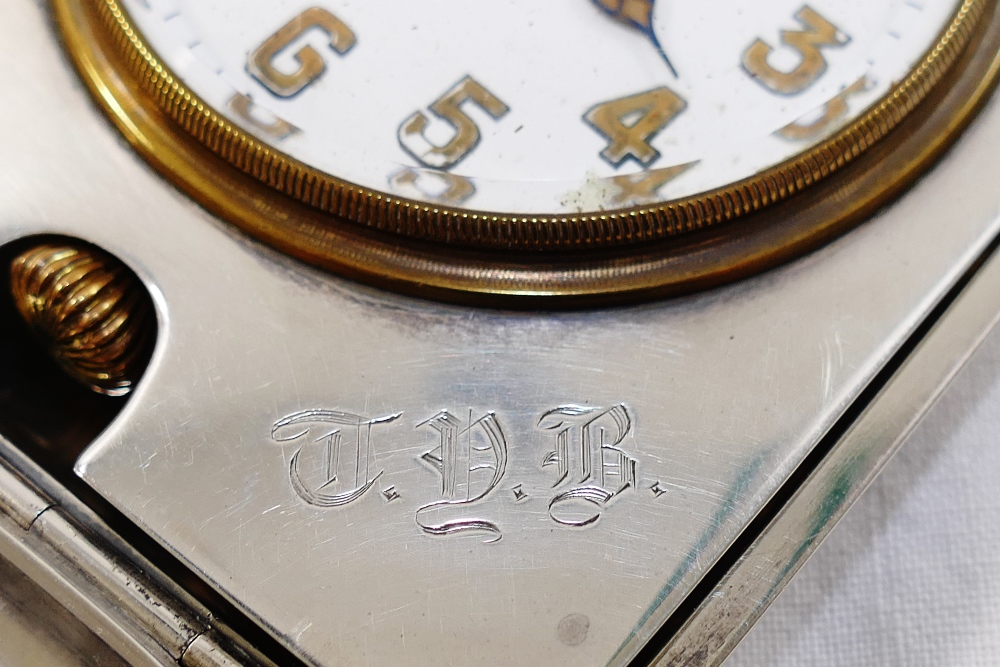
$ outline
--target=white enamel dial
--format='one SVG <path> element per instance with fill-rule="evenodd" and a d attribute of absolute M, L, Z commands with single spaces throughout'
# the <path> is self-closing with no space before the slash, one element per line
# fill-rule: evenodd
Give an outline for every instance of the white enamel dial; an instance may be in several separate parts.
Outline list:
<path fill-rule="evenodd" d="M 957 12 L 955 0 L 718 0 L 510 0 L 470 3 L 466 0 L 124 0 L 124 6 L 152 49 L 188 88 L 228 120 L 287 155 L 326 174 L 369 189 L 452 208 L 534 215 L 586 213 L 668 201 L 725 186 L 786 161 L 833 135 L 894 88 L 922 58 Z"/>

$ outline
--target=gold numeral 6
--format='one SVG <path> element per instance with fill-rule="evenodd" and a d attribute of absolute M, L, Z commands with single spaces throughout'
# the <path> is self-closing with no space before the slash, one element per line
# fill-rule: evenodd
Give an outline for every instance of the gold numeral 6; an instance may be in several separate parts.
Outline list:
<path fill-rule="evenodd" d="M 452 167 L 469 154 L 480 141 L 479 126 L 460 108 L 464 102 L 472 102 L 479 106 L 495 119 L 503 117 L 510 108 L 472 78 L 467 76 L 428 107 L 431 111 L 454 128 L 454 137 L 443 146 L 435 145 L 425 137 L 424 132 L 429 122 L 426 115 L 418 111 L 405 120 L 400 127 L 398 134 L 400 144 L 409 154 L 426 166 L 443 169 Z"/>
<path fill-rule="evenodd" d="M 304 11 L 280 29 L 249 55 L 247 69 L 262 85 L 279 97 L 289 97 L 294 95 L 320 76 L 327 69 L 324 59 L 314 48 L 308 45 L 302 47 L 294 57 L 301 67 L 291 74 L 283 73 L 274 67 L 273 61 L 279 53 L 309 30 L 315 28 L 324 32 L 329 36 L 331 48 L 340 55 L 345 54 L 356 42 L 355 34 L 346 24 L 326 10 L 317 6 Z"/>
<path fill-rule="evenodd" d="M 761 39 L 757 39 L 744 53 L 743 64 L 746 71 L 764 86 L 774 92 L 791 95 L 803 91 L 818 79 L 826 71 L 827 63 L 820 47 L 844 46 L 850 38 L 808 6 L 803 6 L 794 16 L 809 29 L 805 31 L 794 31 L 782 30 L 781 35 L 782 43 L 799 52 L 801 60 L 797 67 L 788 72 L 781 71 L 769 65 L 768 58 L 773 49 Z"/>

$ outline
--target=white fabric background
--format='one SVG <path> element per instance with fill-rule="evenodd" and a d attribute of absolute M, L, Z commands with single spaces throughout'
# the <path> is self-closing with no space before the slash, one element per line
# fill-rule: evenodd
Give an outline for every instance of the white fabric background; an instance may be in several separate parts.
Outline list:
<path fill-rule="evenodd" d="M 1000 665 L 1000 331 L 993 332 L 869 489 L 844 518 L 725 663 L 725 667 L 812 667 L 961 666 Z"/>

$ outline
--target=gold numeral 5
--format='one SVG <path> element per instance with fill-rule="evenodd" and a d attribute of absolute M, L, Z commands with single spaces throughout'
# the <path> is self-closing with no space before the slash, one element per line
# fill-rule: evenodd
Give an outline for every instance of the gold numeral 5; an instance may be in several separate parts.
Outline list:
<path fill-rule="evenodd" d="M 294 57 L 301 67 L 289 75 L 274 68 L 273 62 L 276 56 L 307 31 L 315 28 L 329 35 L 331 48 L 340 55 L 345 54 L 356 42 L 355 34 L 346 24 L 326 10 L 317 6 L 304 11 L 280 29 L 249 55 L 247 70 L 266 88 L 279 97 L 291 97 L 322 75 L 326 68 L 325 60 L 314 48 L 308 45 L 302 47 Z"/>
<path fill-rule="evenodd" d="M 432 169 L 418 170 L 412 167 L 404 167 L 402 170 L 392 175 L 389 179 L 390 186 L 396 191 L 406 195 L 408 190 L 416 194 L 418 198 L 450 205 L 459 205 L 475 194 L 476 190 L 471 180 L 462 176 Z"/>
<path fill-rule="evenodd" d="M 764 86 L 774 92 L 791 95 L 801 92 L 817 80 L 826 71 L 827 63 L 820 48 L 846 45 L 850 38 L 808 6 L 803 6 L 794 16 L 809 30 L 801 31 L 782 30 L 781 35 L 781 42 L 799 52 L 801 58 L 800 62 L 792 71 L 784 72 L 773 67 L 768 63 L 768 58 L 772 51 L 772 47 L 759 38 L 745 51 L 743 58 L 743 66 L 748 73 Z"/>
<path fill-rule="evenodd" d="M 467 76 L 428 107 L 431 111 L 454 128 L 454 137 L 443 146 L 434 145 L 423 134 L 429 122 L 425 114 L 418 110 L 403 122 L 398 133 L 399 142 L 405 150 L 424 165 L 445 170 L 455 165 L 472 151 L 481 139 L 478 125 L 462 110 L 461 105 L 467 101 L 475 103 L 496 119 L 503 117 L 510 108 L 472 78 Z"/>
<path fill-rule="evenodd" d="M 585 114 L 584 119 L 608 140 L 609 144 L 601 153 L 602 157 L 616 167 L 620 166 L 626 158 L 631 157 L 644 166 L 648 166 L 661 155 L 650 145 L 650 141 L 674 118 L 686 108 L 686 102 L 668 88 L 661 87 L 650 91 L 614 100 L 596 105 Z"/>

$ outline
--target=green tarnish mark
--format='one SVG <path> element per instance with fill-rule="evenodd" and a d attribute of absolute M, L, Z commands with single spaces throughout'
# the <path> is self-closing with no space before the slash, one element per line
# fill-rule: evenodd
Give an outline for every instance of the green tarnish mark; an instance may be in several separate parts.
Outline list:
<path fill-rule="evenodd" d="M 729 516 L 733 513 L 737 499 L 743 496 L 751 481 L 756 475 L 764 461 L 764 456 L 760 453 L 740 473 L 725 499 L 706 530 L 687 554 L 682 562 L 676 569 L 668 581 L 661 589 L 607 664 L 611 664 L 635 637 L 684 577 L 690 572 L 705 548 L 717 535 Z"/>
<path fill-rule="evenodd" d="M 808 536 L 799 547 L 781 570 L 780 575 L 762 600 L 761 604 L 773 598 L 780 585 L 799 562 L 811 549 L 817 538 L 823 533 L 824 527 L 830 523 L 842 507 L 852 488 L 855 488 L 860 473 L 868 468 L 863 457 L 852 459 L 832 480 L 829 488 L 813 516 L 808 532 Z"/>

